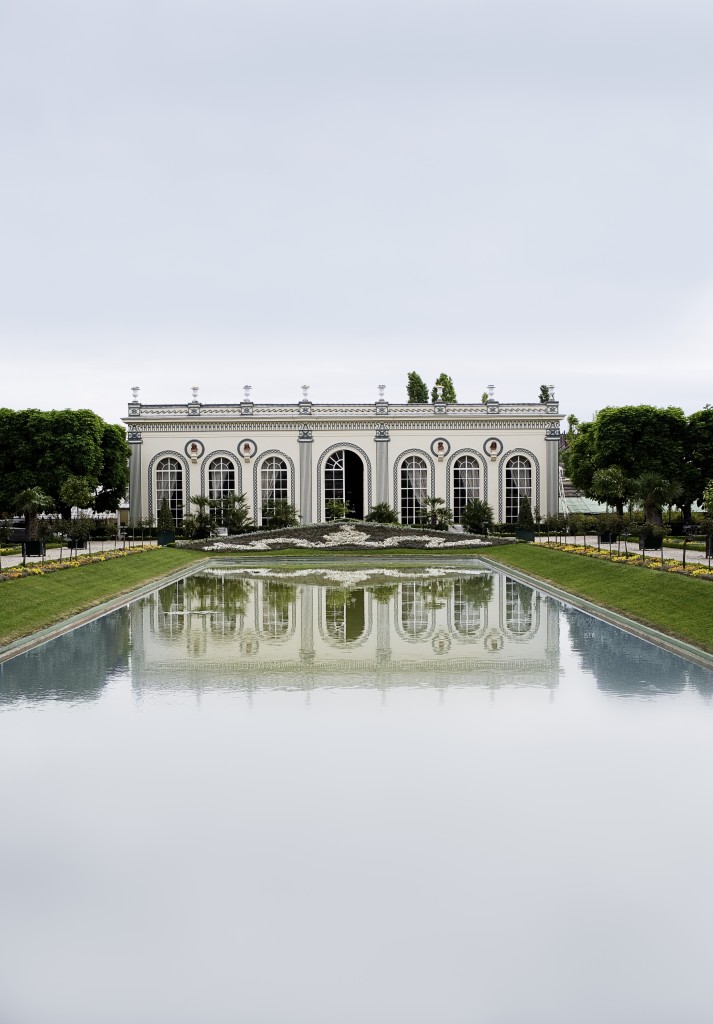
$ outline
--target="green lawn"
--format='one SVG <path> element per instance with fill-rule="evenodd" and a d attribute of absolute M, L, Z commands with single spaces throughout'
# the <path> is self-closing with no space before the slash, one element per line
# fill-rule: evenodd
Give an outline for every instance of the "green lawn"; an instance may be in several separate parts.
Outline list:
<path fill-rule="evenodd" d="M 610 563 L 570 553 L 547 549 L 533 544 L 520 544 L 492 549 L 483 553 L 494 562 L 515 568 L 606 608 L 620 613 L 672 636 L 693 644 L 706 651 L 713 652 L 713 582 L 660 572 L 621 563 Z"/>
<path fill-rule="evenodd" d="M 158 548 L 147 552 L 110 561 L 91 564 L 50 574 L 0 583 L 0 645 L 5 645 L 18 638 L 36 631 L 189 565 L 204 556 L 199 553 L 169 548 Z"/>

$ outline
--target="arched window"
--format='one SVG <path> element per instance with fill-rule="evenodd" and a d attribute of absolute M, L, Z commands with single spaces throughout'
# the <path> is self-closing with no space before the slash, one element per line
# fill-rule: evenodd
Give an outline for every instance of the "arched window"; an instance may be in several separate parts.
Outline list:
<path fill-rule="evenodd" d="M 429 624 L 428 597 L 426 589 L 422 584 L 414 581 L 409 581 L 401 584 L 400 588 L 401 594 L 401 604 L 400 613 L 402 630 L 408 639 L 415 639 L 428 631 Z"/>
<path fill-rule="evenodd" d="M 425 461 L 417 456 L 408 456 L 401 465 L 401 521 L 405 524 L 422 524 L 424 517 L 428 483 L 428 471 Z"/>
<path fill-rule="evenodd" d="M 208 497 L 213 500 L 223 502 L 235 493 L 235 467 L 231 460 L 224 457 L 219 457 L 210 462 L 208 469 Z M 224 517 L 222 508 L 216 508 L 211 511 L 216 518 L 222 525 Z"/>
<path fill-rule="evenodd" d="M 507 462 L 505 470 L 505 502 L 506 522 L 515 522 L 518 518 L 520 499 L 526 496 L 531 502 L 532 494 L 532 470 L 530 461 L 523 456 L 518 455 L 513 457 Z"/>
<path fill-rule="evenodd" d="M 480 498 L 480 470 L 478 462 L 473 456 L 466 455 L 457 459 L 453 468 L 453 513 L 455 522 L 460 524 L 462 510 L 469 501 Z"/>
<path fill-rule="evenodd" d="M 264 460 L 261 467 L 261 514 L 263 519 L 269 518 L 271 505 L 276 501 L 288 500 L 288 473 L 285 461 L 277 457 L 272 456 Z"/>
<path fill-rule="evenodd" d="M 345 450 L 337 450 L 330 455 L 327 460 L 325 466 L 325 502 L 330 500 L 345 501 Z"/>
<path fill-rule="evenodd" d="M 166 500 L 176 525 L 180 525 L 183 517 L 183 471 L 181 463 L 176 458 L 168 457 L 158 461 L 156 468 L 156 513 L 160 510 Z"/>
<path fill-rule="evenodd" d="M 519 582 L 508 579 L 506 583 L 506 594 L 505 623 L 508 630 L 515 635 L 523 635 L 529 633 L 532 628 L 533 621 L 532 610 L 534 590 Z"/>

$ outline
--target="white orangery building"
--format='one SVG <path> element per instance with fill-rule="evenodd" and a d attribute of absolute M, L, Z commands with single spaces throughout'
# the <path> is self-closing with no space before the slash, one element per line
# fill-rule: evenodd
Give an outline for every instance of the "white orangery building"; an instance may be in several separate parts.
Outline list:
<path fill-rule="evenodd" d="M 306 385 L 301 399 L 293 404 L 261 404 L 252 401 L 247 386 L 244 399 L 234 404 L 203 404 L 195 387 L 192 400 L 181 405 L 142 404 L 136 388 L 125 419 L 130 447 L 130 519 L 155 518 L 165 498 L 178 524 L 189 509 L 191 495 L 219 499 L 230 493 L 246 494 L 254 521 L 260 525 L 264 503 L 283 498 L 295 505 L 303 524 L 326 521 L 325 502 L 330 499 L 347 500 L 355 518 L 364 518 L 377 502 L 391 505 L 403 523 L 418 523 L 424 497 L 442 497 L 458 522 L 464 503 L 477 497 L 491 505 L 498 523 L 516 520 L 520 498 L 525 494 L 542 516 L 558 513 L 558 459 L 561 416 L 557 402 L 506 405 L 496 400 L 472 403 L 394 404 L 385 400 L 382 386 L 377 401 L 363 404 L 315 404 L 308 399 Z"/>

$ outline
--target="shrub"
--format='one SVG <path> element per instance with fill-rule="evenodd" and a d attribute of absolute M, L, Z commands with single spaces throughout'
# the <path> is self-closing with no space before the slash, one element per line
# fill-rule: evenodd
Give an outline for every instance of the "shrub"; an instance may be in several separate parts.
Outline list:
<path fill-rule="evenodd" d="M 494 520 L 494 514 L 492 509 L 486 502 L 479 499 L 472 499 L 466 503 L 461 512 L 460 521 L 466 531 L 471 533 L 486 534 L 493 530 Z"/>
<path fill-rule="evenodd" d="M 398 525 L 399 521 L 396 513 L 387 502 L 382 502 L 373 506 L 372 510 L 366 517 L 365 521 L 370 522 L 384 524 L 394 524 Z"/>
<path fill-rule="evenodd" d="M 285 499 L 277 499 L 263 503 L 262 512 L 263 527 L 269 529 L 293 527 L 299 525 L 299 517 L 294 506 Z"/>
<path fill-rule="evenodd" d="M 325 503 L 326 516 L 327 520 L 343 520 L 347 518 L 351 510 L 347 502 L 339 499 L 327 499 Z"/>

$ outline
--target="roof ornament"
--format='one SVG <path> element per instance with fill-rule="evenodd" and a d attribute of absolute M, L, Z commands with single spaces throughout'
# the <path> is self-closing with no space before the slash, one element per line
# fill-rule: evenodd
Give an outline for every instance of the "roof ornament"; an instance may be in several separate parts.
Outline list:
<path fill-rule="evenodd" d="M 137 402 L 138 400 L 138 394 L 140 390 L 140 386 L 135 386 L 131 388 L 131 389 L 133 396 L 133 402 Z"/>
<path fill-rule="evenodd" d="M 193 402 L 197 402 L 198 398 L 197 398 L 199 390 L 199 386 L 192 386 L 191 389 Z"/>
<path fill-rule="evenodd" d="M 244 385 L 243 389 L 245 397 L 244 396 L 244 401 L 248 402 L 252 399 L 250 397 L 252 389 L 251 385 Z"/>
<path fill-rule="evenodd" d="M 494 399 L 495 385 L 489 384 L 486 389 L 489 395 L 489 401 L 493 401 Z"/>
<path fill-rule="evenodd" d="M 302 395 L 302 401 L 308 401 L 308 395 L 310 388 L 310 386 L 306 384 L 301 385 Z"/>
<path fill-rule="evenodd" d="M 379 394 L 379 401 L 384 401 L 384 395 L 386 388 L 386 386 L 382 384 L 379 384 L 377 389 Z"/>

